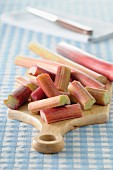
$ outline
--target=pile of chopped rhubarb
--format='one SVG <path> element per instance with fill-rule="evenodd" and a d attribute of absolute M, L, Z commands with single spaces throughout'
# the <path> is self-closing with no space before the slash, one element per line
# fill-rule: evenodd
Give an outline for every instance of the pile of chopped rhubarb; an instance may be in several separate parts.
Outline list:
<path fill-rule="evenodd" d="M 11 93 L 8 97 L 8 99 L 4 100 L 4 104 L 9 108 L 15 110 L 19 109 L 23 105 L 26 103 L 28 104 L 28 109 L 32 115 L 39 114 L 43 120 L 47 123 L 51 123 L 63 120 L 82 117 L 83 111 L 87 110 L 91 110 L 94 104 L 101 105 L 105 106 L 110 103 L 110 92 L 106 89 L 107 77 L 89 69 L 82 66 L 74 62 L 63 57 L 56 53 L 53 53 L 46 49 L 41 46 L 31 43 L 30 48 L 39 55 L 45 59 L 28 58 L 24 56 L 17 56 L 15 62 L 17 65 L 22 66 L 28 68 L 27 74 L 26 78 L 22 77 L 16 78 L 16 81 L 20 84 L 18 88 Z M 63 52 L 67 55 L 74 54 L 67 49 L 60 50 L 62 49 L 60 46 L 59 51 Z M 55 61 L 48 61 L 53 60 Z"/>

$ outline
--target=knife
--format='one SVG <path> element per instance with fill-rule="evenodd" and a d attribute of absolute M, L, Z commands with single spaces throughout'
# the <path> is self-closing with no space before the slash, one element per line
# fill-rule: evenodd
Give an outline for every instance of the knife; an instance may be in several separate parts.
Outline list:
<path fill-rule="evenodd" d="M 47 12 L 37 9 L 31 7 L 27 7 L 26 10 L 30 13 L 32 14 L 40 17 L 55 23 L 63 27 L 75 32 L 83 34 L 92 35 L 93 31 L 92 28 L 89 27 L 73 21 L 69 20 L 70 19 L 61 18 L 57 16 Z"/>

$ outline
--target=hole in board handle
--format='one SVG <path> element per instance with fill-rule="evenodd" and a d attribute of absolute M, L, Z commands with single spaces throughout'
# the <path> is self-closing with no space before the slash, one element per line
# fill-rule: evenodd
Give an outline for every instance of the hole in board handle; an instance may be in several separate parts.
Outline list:
<path fill-rule="evenodd" d="M 53 135 L 51 135 L 47 134 L 49 135 L 43 135 L 39 137 L 40 140 L 45 141 L 55 141 L 56 139 L 57 138 Z"/>

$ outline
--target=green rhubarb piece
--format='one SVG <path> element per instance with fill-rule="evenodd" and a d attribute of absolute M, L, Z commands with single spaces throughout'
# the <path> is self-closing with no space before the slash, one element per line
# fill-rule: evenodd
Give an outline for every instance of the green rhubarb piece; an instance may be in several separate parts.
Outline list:
<path fill-rule="evenodd" d="M 86 90 L 95 98 L 96 102 L 96 104 L 102 105 L 106 105 L 110 103 L 110 92 L 106 90 L 102 89 L 100 89 L 89 87 L 85 87 Z"/>

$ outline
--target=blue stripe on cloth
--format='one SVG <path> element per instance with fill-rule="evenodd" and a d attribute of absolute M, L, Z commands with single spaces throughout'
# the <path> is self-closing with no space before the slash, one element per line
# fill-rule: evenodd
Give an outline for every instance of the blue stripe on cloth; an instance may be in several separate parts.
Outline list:
<path fill-rule="evenodd" d="M 87 135 L 86 128 L 81 128 L 80 131 L 80 149 L 81 147 L 80 151 L 81 165 L 81 169 L 84 169 L 85 170 L 89 168 L 88 165 L 88 157 L 87 142 Z"/>
<path fill-rule="evenodd" d="M 96 159 L 97 168 L 100 169 L 104 169 L 103 164 L 103 160 L 102 155 L 103 157 L 102 152 L 102 148 L 100 134 L 100 130 L 99 125 L 94 125 L 93 127 L 94 141 L 94 147 L 95 151 Z M 95 127 L 97 130 L 95 134 Z"/>

